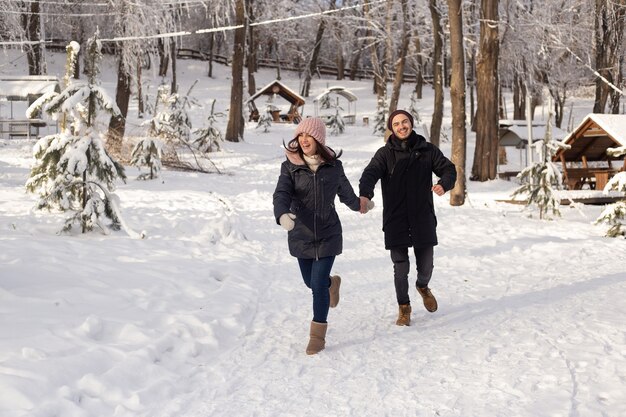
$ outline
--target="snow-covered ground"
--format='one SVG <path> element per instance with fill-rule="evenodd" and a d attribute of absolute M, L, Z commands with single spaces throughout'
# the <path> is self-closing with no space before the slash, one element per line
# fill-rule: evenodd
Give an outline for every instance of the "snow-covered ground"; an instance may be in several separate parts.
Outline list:
<path fill-rule="evenodd" d="M 134 167 L 127 167 L 128 181 L 117 188 L 126 222 L 135 230 L 147 232 L 145 240 L 132 239 L 122 232 L 112 234 L 58 235 L 64 216 L 32 211 L 36 197 L 25 193 L 24 184 L 29 174 L 33 141 L 0 139 L 0 417 L 53 417 L 358 416 L 553 417 L 626 416 L 626 240 L 602 237 L 606 228 L 591 224 L 603 207 L 562 208 L 562 219 L 543 222 L 520 206 L 495 201 L 509 198 L 516 182 L 468 183 L 469 195 L 464 207 L 450 207 L 447 196 L 435 199 L 440 244 L 436 249 L 432 288 L 439 301 L 439 310 L 432 315 L 421 308 L 414 291 L 413 325 L 397 328 L 391 261 L 383 247 L 380 194 L 375 197 L 377 207 L 365 216 L 337 206 L 344 226 L 344 253 L 336 259 L 334 271 L 343 277 L 341 304 L 330 312 L 326 349 L 315 357 L 304 354 L 311 315 L 311 295 L 302 282 L 296 262 L 287 252 L 286 234 L 273 220 L 271 197 L 283 158 L 281 141 L 290 139 L 294 126 L 274 124 L 268 134 L 248 125 L 243 143 L 226 143 L 224 151 L 211 156 L 224 175 L 165 171 L 157 181 L 136 181 Z M 361 171 L 383 141 L 360 123 L 365 114 L 372 120 L 375 104 L 370 82 L 315 80 L 312 98 L 329 85 L 343 84 L 359 95 L 357 123 L 340 136 L 327 138 L 329 146 L 343 150 L 345 171 L 356 189 Z M 228 105 L 228 70 L 222 68 L 214 80 L 204 77 L 205 64 L 185 60 L 178 78 L 188 83 L 201 79 L 193 94 L 206 104 L 216 97 L 222 109 Z M 423 101 L 422 119 L 428 124 L 433 102 L 429 95 Z M 272 71 L 262 71 L 257 82 L 261 86 L 274 79 Z M 194 121 L 201 127 L 207 108 L 193 110 Z M 298 78 L 283 75 L 283 82 L 298 91 Z M 105 73 L 105 87 L 114 93 L 113 74 Z M 54 55 L 50 60 L 62 69 L 62 55 Z M 468 170 L 474 152 L 470 135 Z M 450 142 L 444 142 L 441 149 L 449 156 Z M 138 120 L 130 121 L 131 130 L 139 131 Z M 400 106 L 409 106 L 406 92 Z"/>

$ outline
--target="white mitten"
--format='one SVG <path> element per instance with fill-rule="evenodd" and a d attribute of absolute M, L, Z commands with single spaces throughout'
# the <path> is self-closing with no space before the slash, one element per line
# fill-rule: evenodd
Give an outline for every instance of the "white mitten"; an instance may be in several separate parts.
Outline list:
<path fill-rule="evenodd" d="M 292 213 L 286 213 L 282 215 L 281 215 L 279 219 L 280 224 L 286 231 L 290 231 L 294 228 L 295 224 L 294 220 L 296 217 L 296 215 Z"/>
<path fill-rule="evenodd" d="M 367 204 L 367 211 L 369 211 L 373 209 L 375 205 L 373 201 L 371 200 L 369 200 Z"/>

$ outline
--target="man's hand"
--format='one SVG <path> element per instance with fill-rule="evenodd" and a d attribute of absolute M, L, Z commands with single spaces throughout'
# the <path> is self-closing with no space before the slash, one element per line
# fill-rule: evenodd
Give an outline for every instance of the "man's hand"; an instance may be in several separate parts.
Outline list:
<path fill-rule="evenodd" d="M 368 213 L 366 212 L 372 208 L 373 208 L 373 202 L 370 201 L 367 197 L 361 196 L 360 199 L 360 213 L 363 214 Z"/>
<path fill-rule="evenodd" d="M 432 191 L 439 196 L 443 196 L 445 194 L 445 190 L 444 189 L 440 184 L 437 184 L 432 187 Z"/>

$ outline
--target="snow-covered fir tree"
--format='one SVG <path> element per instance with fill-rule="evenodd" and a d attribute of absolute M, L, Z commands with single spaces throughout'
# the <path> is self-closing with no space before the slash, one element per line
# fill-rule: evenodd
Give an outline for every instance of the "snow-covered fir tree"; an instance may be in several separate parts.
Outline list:
<path fill-rule="evenodd" d="M 216 127 L 217 118 L 226 116 L 220 112 L 216 113 L 214 109 L 216 101 L 215 98 L 212 102 L 210 112 L 207 119 L 208 124 L 206 128 L 195 129 L 194 133 L 198 137 L 194 140 L 194 144 L 202 153 L 207 153 L 219 151 L 224 140 L 222 132 Z"/>
<path fill-rule="evenodd" d="M 131 153 L 131 159 L 130 164 L 141 169 L 142 166 L 148 167 L 149 172 L 140 174 L 137 179 L 145 180 L 158 178 L 160 172 L 162 167 L 161 159 L 162 157 L 163 143 L 159 138 L 148 137 L 141 140 L 136 144 Z"/>
<path fill-rule="evenodd" d="M 608 224 L 609 228 L 606 233 L 606 237 L 613 237 L 624 236 L 626 239 L 626 201 L 619 201 L 607 206 L 596 220 L 594 224 Z M 606 195 L 610 191 L 616 191 L 626 193 L 626 172 L 623 171 L 618 173 L 608 182 L 603 191 Z M 615 148 L 609 148 L 606 152 L 611 156 L 618 157 L 626 154 L 626 146 Z"/>
<path fill-rule="evenodd" d="M 34 148 L 35 163 L 26 185 L 28 191 L 38 193 L 40 197 L 37 207 L 72 212 L 71 216 L 66 220 L 63 231 L 69 232 L 74 224 L 79 224 L 83 233 L 98 227 L 107 235 L 111 229 L 118 230 L 122 225 L 119 213 L 119 200 L 113 193 L 115 179 L 125 180 L 125 173 L 122 165 L 111 158 L 104 146 L 103 133 L 98 130 L 104 125 L 98 122 L 98 118 L 104 113 L 117 116 L 120 112 L 115 102 L 99 84 L 99 69 L 101 58 L 101 46 L 97 33 L 87 41 L 87 82 L 73 81 L 59 94 L 42 97 L 30 106 L 27 113 L 32 114 L 42 111 L 53 118 L 62 118 L 60 134 L 43 137 L 37 142 Z M 68 46 L 68 64 L 72 62 L 78 52 L 78 45 L 74 42 Z M 72 74 L 66 74 L 65 79 L 68 83 Z"/>
<path fill-rule="evenodd" d="M 339 105 L 339 100 L 338 96 L 334 104 L 330 104 L 330 108 L 334 108 L 335 112 L 332 116 L 331 114 L 326 124 L 332 136 L 333 135 L 337 135 L 342 134 L 345 130 L 345 122 L 340 112 L 344 109 Z"/>
<path fill-rule="evenodd" d="M 554 193 L 554 189 L 561 189 L 562 181 L 562 175 L 558 168 L 552 161 L 552 156 L 556 153 L 558 149 L 568 147 L 553 139 L 551 125 L 552 112 L 549 112 L 546 133 L 543 139 L 530 146 L 540 147 L 540 160 L 534 163 L 520 172 L 517 177 L 521 179 L 522 185 L 513 192 L 512 197 L 522 195 L 526 197 L 526 206 L 538 206 L 540 219 L 543 219 L 549 213 L 556 216 L 560 216 L 560 209 L 559 211 L 560 200 L 555 197 Z"/>
<path fill-rule="evenodd" d="M 272 126 L 273 118 L 271 113 L 275 107 L 270 104 L 269 103 L 266 107 L 265 111 L 261 112 L 259 116 L 258 122 L 256 128 L 263 128 L 263 133 L 268 133 L 271 126 Z"/>
<path fill-rule="evenodd" d="M 410 103 L 408 111 L 413 117 L 414 121 L 414 127 L 422 123 L 421 118 L 419 112 L 417 95 L 414 91 L 411 95 L 410 99 Z"/>
<path fill-rule="evenodd" d="M 375 114 L 374 123 L 374 129 L 373 133 L 376 134 L 384 135 L 387 129 L 388 107 L 388 101 L 386 95 L 384 96 L 379 96 L 377 102 L 377 109 Z"/>
<path fill-rule="evenodd" d="M 319 100 L 319 108 L 322 110 L 326 109 L 330 109 L 332 104 L 331 101 L 330 94 L 326 93 L 321 96 Z"/>

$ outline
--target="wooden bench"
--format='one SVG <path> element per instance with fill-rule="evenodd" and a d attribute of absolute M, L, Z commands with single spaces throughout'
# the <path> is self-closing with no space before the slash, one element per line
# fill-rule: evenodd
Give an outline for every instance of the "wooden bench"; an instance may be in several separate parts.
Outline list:
<path fill-rule="evenodd" d="M 46 121 L 39 119 L 0 119 L 0 137 L 7 135 L 9 139 L 20 137 L 30 138 L 33 137 L 37 138 L 39 135 L 39 127 L 46 127 Z"/>
<path fill-rule="evenodd" d="M 614 169 L 604 168 L 567 168 L 564 173 L 564 182 L 569 190 L 580 190 L 586 185 L 588 185 L 590 189 L 597 190 L 603 190 L 609 179 L 613 177 L 618 171 Z"/>

